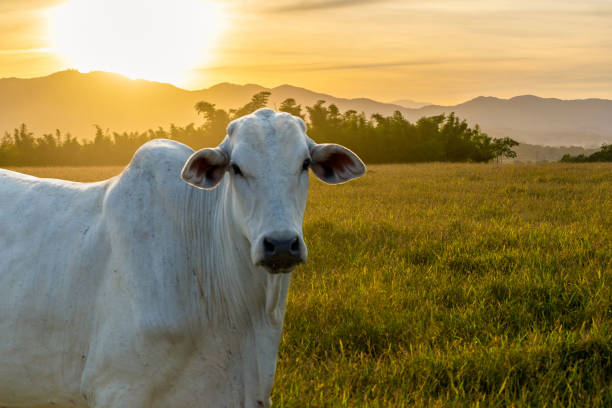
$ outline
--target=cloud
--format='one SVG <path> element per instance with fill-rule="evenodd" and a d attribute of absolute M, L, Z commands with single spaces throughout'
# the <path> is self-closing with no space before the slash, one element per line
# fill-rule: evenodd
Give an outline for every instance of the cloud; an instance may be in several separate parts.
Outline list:
<path fill-rule="evenodd" d="M 445 64 L 453 61 L 442 59 L 425 59 L 421 60 L 406 60 L 382 62 L 367 63 L 345 64 L 322 66 L 311 69 L 314 70 L 353 70 L 372 69 L 392 67 L 409 66 L 432 65 Z"/>
<path fill-rule="evenodd" d="M 399 60 L 391 61 L 354 63 L 352 64 L 334 64 L 336 65 L 314 63 L 308 64 L 260 64 L 224 66 L 213 66 L 200 68 L 194 70 L 195 72 L 224 71 L 228 72 L 232 71 L 261 72 L 305 72 L 328 71 L 356 70 L 360 71 L 367 70 L 372 70 L 396 67 L 440 66 L 445 65 L 466 64 L 475 64 L 498 63 L 530 60 L 526 57 L 514 57 L 498 56 L 478 57 L 472 57 L 435 58 L 425 59 Z"/>
<path fill-rule="evenodd" d="M 270 9 L 275 12 L 294 12 L 336 8 L 356 6 L 371 3 L 380 3 L 380 0 L 316 0 L 314 1 L 308 0 L 299 1 Z"/>

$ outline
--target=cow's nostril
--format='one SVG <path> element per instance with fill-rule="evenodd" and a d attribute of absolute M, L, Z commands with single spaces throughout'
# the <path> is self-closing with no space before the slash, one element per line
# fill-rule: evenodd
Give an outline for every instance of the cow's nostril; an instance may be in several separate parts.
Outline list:
<path fill-rule="evenodd" d="M 271 255 L 275 253 L 275 249 L 276 249 L 275 245 L 272 243 L 266 238 L 265 237 L 263 243 L 264 247 L 264 251 L 267 255 Z"/>
<path fill-rule="evenodd" d="M 297 238 L 295 238 L 292 243 L 290 249 L 293 254 L 299 253 L 299 239 Z"/>

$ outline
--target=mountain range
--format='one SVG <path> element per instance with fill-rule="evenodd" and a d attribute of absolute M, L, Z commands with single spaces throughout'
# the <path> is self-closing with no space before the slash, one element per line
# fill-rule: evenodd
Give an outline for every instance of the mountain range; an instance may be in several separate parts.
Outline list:
<path fill-rule="evenodd" d="M 87 73 L 67 69 L 44 77 L 26 79 L 14 78 L 0 78 L 0 132 L 9 131 L 23 123 L 38 135 L 60 129 L 80 138 L 92 138 L 95 124 L 113 131 L 133 131 L 168 126 L 172 123 L 180 126 L 201 121 L 194 109 L 195 102 L 204 100 L 224 109 L 237 108 L 248 102 L 253 94 L 262 91 L 271 92 L 268 106 L 274 108 L 287 98 L 293 98 L 302 105 L 311 105 L 320 100 L 336 104 L 341 112 L 351 109 L 371 115 L 376 112 L 387 116 L 398 110 L 410 121 L 415 121 L 422 117 L 454 112 L 471 125 L 479 124 L 483 131 L 494 137 L 511 137 L 522 143 L 555 146 L 580 146 L 591 147 L 612 142 L 612 100 L 595 99 L 564 100 L 526 95 L 505 99 L 481 96 L 460 104 L 451 106 L 430 105 L 418 107 L 402 106 L 402 100 L 395 103 L 385 103 L 366 98 L 346 99 L 289 85 L 267 88 L 254 84 L 241 85 L 221 83 L 206 89 L 192 91 L 179 88 L 169 84 L 140 80 L 132 80 L 117 74 L 98 71 Z M 407 100 L 406 104 L 417 106 L 421 103 Z"/>

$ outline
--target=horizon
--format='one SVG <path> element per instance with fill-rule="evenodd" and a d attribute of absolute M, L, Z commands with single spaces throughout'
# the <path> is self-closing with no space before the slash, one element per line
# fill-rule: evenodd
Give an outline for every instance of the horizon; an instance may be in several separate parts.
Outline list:
<path fill-rule="evenodd" d="M 499 0 L 483 5 L 477 2 L 444 0 L 438 3 L 359 0 L 284 1 L 271 6 L 248 0 L 219 1 L 181 0 L 169 5 L 164 1 L 74 0 L 8 0 L 0 6 L 0 77 L 35 78 L 67 69 L 114 72 L 125 76 L 170 84 L 186 90 L 206 89 L 218 83 L 255 84 L 268 88 L 287 84 L 345 98 L 365 97 L 387 103 L 405 99 L 447 106 L 486 96 L 508 99 L 518 95 L 529 95 L 566 100 L 581 99 L 612 99 L 612 4 L 597 0 L 589 0 L 578 4 L 568 1 L 511 2 Z"/>
<path fill-rule="evenodd" d="M 246 83 L 239 83 L 226 81 L 218 82 L 206 87 L 201 88 L 189 89 L 173 83 L 153 80 L 142 78 L 132 78 L 126 75 L 115 72 L 99 70 L 93 70 L 85 72 L 72 68 L 67 68 L 62 70 L 39 76 L 27 77 L 9 76 L 11 77 L 0 77 L 0 80 L 11 79 L 18 79 L 22 80 L 46 78 L 58 74 L 68 72 L 75 72 L 82 75 L 94 74 L 98 73 L 116 75 L 131 81 L 142 81 L 165 85 L 169 85 L 180 90 L 191 92 L 205 91 L 220 85 L 227 85 L 243 87 L 252 86 L 256 86 L 271 90 L 285 86 L 302 89 L 311 92 L 319 94 L 326 94 L 334 98 L 351 100 L 362 99 L 368 99 L 378 103 L 397 105 L 407 109 L 419 109 L 422 107 L 432 106 L 450 107 L 462 104 L 482 98 L 491 98 L 506 101 L 526 97 L 533 97 L 545 100 L 572 101 L 580 101 L 597 100 L 612 101 L 612 98 L 599 98 L 595 97 L 579 98 L 561 98 L 550 96 L 537 95 L 532 93 L 523 94 L 519 94 L 507 97 L 502 97 L 494 95 L 475 95 L 467 99 L 451 105 L 445 105 L 433 103 L 424 103 L 420 101 L 416 101 L 406 98 L 406 100 L 417 103 L 422 104 L 422 106 L 417 108 L 402 105 L 396 101 L 385 101 L 376 99 L 366 95 L 354 97 L 349 97 L 342 95 L 336 95 L 316 89 L 310 89 L 288 83 L 283 83 L 276 85 L 269 86 L 257 83 L 250 82 Z"/>

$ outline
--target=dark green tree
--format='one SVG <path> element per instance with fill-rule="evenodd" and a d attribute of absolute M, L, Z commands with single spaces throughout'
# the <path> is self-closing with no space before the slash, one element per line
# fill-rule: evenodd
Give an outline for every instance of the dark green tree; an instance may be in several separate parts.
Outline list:
<path fill-rule="evenodd" d="M 595 152 L 588 156 L 581 154 L 576 156 L 572 156 L 568 154 L 564 155 L 560 161 L 563 162 L 612 162 L 612 144 L 603 144 L 600 150 Z"/>
<path fill-rule="evenodd" d="M 410 123 L 398 110 L 390 116 L 375 114 L 368 119 L 365 114 L 350 110 L 343 113 L 333 104 L 326 106 L 325 101 L 319 100 L 312 106 L 306 106 L 308 133 L 316 142 L 332 142 L 342 144 L 353 150 L 369 163 L 423 162 L 427 161 L 486 162 L 496 159 L 517 157 L 512 148 L 519 143 L 509 138 L 495 139 L 482 132 L 478 125 L 472 128 L 453 113 L 421 118 L 415 123 Z M 0 165 L 95 165 L 127 163 L 140 145 L 155 138 L 170 138 L 197 148 L 217 145 L 225 135 L 227 126 L 231 118 L 248 114 L 259 108 L 266 106 L 270 92 L 261 92 L 254 95 L 249 103 L 229 112 L 218 108 L 213 104 L 203 101 L 196 103 L 195 110 L 204 117 L 203 125 L 197 126 L 192 123 L 185 126 L 170 125 L 168 130 L 161 128 L 140 132 L 111 133 L 96 125 L 93 139 L 82 142 L 68 133 L 45 134 L 41 137 L 35 137 L 24 124 L 11 133 L 7 132 L 0 142 Z M 611 160 L 612 147 L 604 145 L 600 151 L 588 157 L 563 158 L 567 161 L 596 161 Z M 281 103 L 281 109 L 293 114 L 302 114 L 302 107 L 290 98 Z"/>
<path fill-rule="evenodd" d="M 302 112 L 302 106 L 297 104 L 295 100 L 296 99 L 290 98 L 284 100 L 281 104 L 279 108 L 279 111 L 286 112 L 291 114 L 295 116 L 302 117 L 300 118 L 305 119 Z"/>
<path fill-rule="evenodd" d="M 230 115 L 224 110 L 215 108 L 215 105 L 204 101 L 196 102 L 195 108 L 198 113 L 203 115 L 205 121 L 202 130 L 211 138 L 215 140 L 222 140 L 225 135 L 227 127 L 230 121 Z"/>
<path fill-rule="evenodd" d="M 262 91 L 252 96 L 251 101 L 242 107 L 237 109 L 231 109 L 230 112 L 232 120 L 251 113 L 258 109 L 268 106 L 267 105 L 268 100 L 271 93 L 267 91 Z"/>
<path fill-rule="evenodd" d="M 500 161 L 504 158 L 516 158 L 517 156 L 516 152 L 511 149 L 520 144 L 511 138 L 505 137 L 506 138 L 496 139 L 493 142 L 493 152 L 497 160 Z"/>

